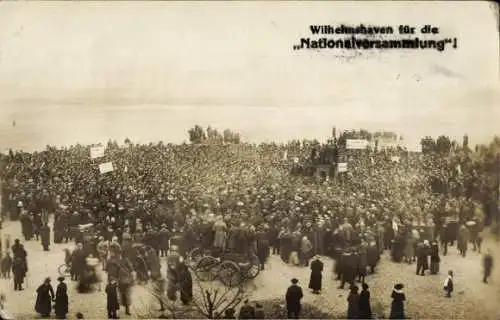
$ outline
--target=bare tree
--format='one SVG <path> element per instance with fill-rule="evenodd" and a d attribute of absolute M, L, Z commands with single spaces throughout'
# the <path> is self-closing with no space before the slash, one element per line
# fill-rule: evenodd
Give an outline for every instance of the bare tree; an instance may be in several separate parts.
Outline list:
<path fill-rule="evenodd" d="M 181 319 L 185 318 L 196 319 L 221 319 L 226 311 L 231 308 L 235 309 L 239 305 L 247 298 L 247 291 L 244 285 L 244 280 L 237 285 L 232 287 L 226 286 L 216 279 L 212 281 L 203 281 L 198 277 L 194 271 L 191 271 L 193 282 L 193 297 L 191 301 L 188 305 L 184 305 L 177 299 L 173 301 L 168 299 L 164 290 L 154 286 L 147 290 L 156 301 L 163 306 L 163 317 L 171 319 Z M 158 316 L 150 313 L 143 316 L 146 318 L 156 318 Z M 148 308 L 150 311 L 152 308 Z M 182 288 L 177 289 L 182 290 Z"/>

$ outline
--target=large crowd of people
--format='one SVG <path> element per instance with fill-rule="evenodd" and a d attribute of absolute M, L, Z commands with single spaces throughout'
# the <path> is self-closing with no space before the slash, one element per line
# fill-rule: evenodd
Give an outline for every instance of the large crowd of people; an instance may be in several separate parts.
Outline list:
<path fill-rule="evenodd" d="M 290 173 L 294 167 L 313 162 L 310 158 L 311 147 L 272 144 L 190 145 L 155 144 L 143 145 L 128 143 L 122 146 L 110 141 L 102 158 L 90 159 L 90 146 L 77 145 L 67 148 L 47 147 L 45 151 L 31 153 L 19 152 L 2 155 L 2 213 L 21 223 L 24 240 L 40 239 L 43 250 L 50 250 L 51 230 L 56 243 L 73 241 L 79 245 L 69 260 L 73 280 L 82 279 L 89 258 L 98 258 L 109 273 L 111 254 L 122 255 L 128 239 L 154 249 L 162 257 L 176 247 L 180 256 L 186 257 L 194 247 L 217 248 L 222 251 L 251 252 L 258 256 L 263 270 L 269 254 L 277 254 L 287 263 L 306 266 L 315 255 L 330 256 L 337 260 L 336 270 L 341 288 L 348 282 L 352 291 L 357 277 L 363 282 L 369 266 L 373 273 L 382 251 L 390 249 L 394 261 L 411 263 L 417 261 L 417 274 L 424 274 L 425 270 L 435 271 L 439 263 L 438 239 L 445 255 L 448 244 L 457 241 L 461 253 L 465 256 L 469 243 L 480 250 L 481 235 L 486 215 L 492 217 L 495 199 L 489 181 L 483 181 L 480 165 L 472 161 L 472 152 L 461 150 L 445 155 L 412 153 L 401 149 L 388 151 L 346 150 L 340 156 L 349 168 L 326 182 Z M 27 254 L 17 238 L 12 248 L 12 266 L 17 289 L 22 290 L 20 281 L 28 269 Z M 138 272 L 139 280 L 147 282 L 152 275 L 138 260 L 130 269 Z M 99 163 L 112 162 L 115 170 L 102 174 L 99 170 Z M 81 229 L 90 225 L 94 231 L 90 237 Z M 117 275 L 112 278 L 118 281 L 119 290 L 125 276 Z M 110 282 L 106 290 L 113 297 L 114 283 Z M 53 225 L 49 227 L 50 215 L 54 215 Z M 116 309 L 110 311 L 110 317 L 115 316 Z M 300 161 L 289 159 L 294 154 Z"/>

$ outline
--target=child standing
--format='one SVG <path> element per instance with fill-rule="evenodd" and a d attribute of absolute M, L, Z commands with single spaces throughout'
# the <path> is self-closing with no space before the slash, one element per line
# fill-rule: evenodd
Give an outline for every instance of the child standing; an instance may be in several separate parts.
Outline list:
<path fill-rule="evenodd" d="M 446 297 L 450 298 L 453 291 L 453 271 L 449 270 L 448 275 L 444 283 L 444 289 L 446 293 Z"/>

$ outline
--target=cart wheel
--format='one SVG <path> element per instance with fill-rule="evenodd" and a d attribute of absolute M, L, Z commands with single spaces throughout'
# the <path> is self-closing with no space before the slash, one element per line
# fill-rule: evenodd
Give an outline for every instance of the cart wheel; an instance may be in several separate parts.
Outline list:
<path fill-rule="evenodd" d="M 250 258 L 250 266 L 246 273 L 246 277 L 250 279 L 253 279 L 257 277 L 257 276 L 260 272 L 260 262 L 259 258 L 255 255 L 252 255 Z"/>
<path fill-rule="evenodd" d="M 187 264 L 192 267 L 195 267 L 199 261 L 203 258 L 203 250 L 200 248 L 198 247 L 193 249 L 187 254 L 186 261 L 187 259 Z"/>
<path fill-rule="evenodd" d="M 201 258 L 196 265 L 196 274 L 198 278 L 202 281 L 212 281 L 216 279 L 218 275 L 219 267 L 218 269 L 219 264 L 219 260 L 211 256 L 206 256 L 202 258 Z"/>
<path fill-rule="evenodd" d="M 242 277 L 241 272 L 239 267 L 235 262 L 226 260 L 222 262 L 220 266 L 220 270 L 219 274 L 221 282 L 225 285 L 229 287 L 235 287 L 241 284 L 242 280 Z"/>
<path fill-rule="evenodd" d="M 64 264 L 63 264 L 58 267 L 58 271 L 61 276 L 68 276 L 70 273 L 70 267 L 68 265 Z"/>

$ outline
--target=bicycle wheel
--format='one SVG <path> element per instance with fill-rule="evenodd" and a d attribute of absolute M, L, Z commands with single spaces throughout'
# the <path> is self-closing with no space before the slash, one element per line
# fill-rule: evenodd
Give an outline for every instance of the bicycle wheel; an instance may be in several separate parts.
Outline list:
<path fill-rule="evenodd" d="M 209 256 L 204 256 L 198 263 L 195 269 L 195 273 L 200 280 L 203 281 L 212 281 L 216 279 L 218 275 L 219 272 L 218 267 L 220 263 L 216 258 Z"/>

